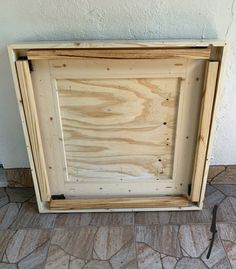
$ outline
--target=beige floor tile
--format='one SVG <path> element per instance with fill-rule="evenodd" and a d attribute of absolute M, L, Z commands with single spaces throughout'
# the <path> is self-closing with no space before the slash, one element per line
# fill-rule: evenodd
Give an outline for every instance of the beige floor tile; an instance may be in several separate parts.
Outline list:
<path fill-rule="evenodd" d="M 216 234 L 216 237 L 214 241 L 214 244 L 212 249 L 211 254 L 209 259 L 207 259 L 208 247 L 206 250 L 202 255 L 201 258 L 204 263 L 210 268 L 229 269 L 230 267 L 230 263 L 229 265 L 228 259 L 223 246 L 220 240 Z"/>
<path fill-rule="evenodd" d="M 159 253 L 151 248 L 151 247 L 144 243 L 137 243 L 136 246 L 137 251 L 137 255 L 138 269 L 162 269 L 162 266 L 161 257 Z"/>
<path fill-rule="evenodd" d="M 120 249 L 115 255 L 111 257 L 110 261 L 110 265 L 111 263 L 113 269 L 137 269 L 136 259 L 135 248 L 135 244 L 134 239 L 133 237 L 130 241 L 123 245 Z"/>
<path fill-rule="evenodd" d="M 109 227 L 105 226 L 107 227 L 99 227 L 96 233 L 96 235 L 94 239 L 94 250 L 98 257 L 102 260 L 107 260 L 111 258 L 116 253 L 127 243 L 133 239 L 133 229 L 131 226 L 125 227 Z"/>
<path fill-rule="evenodd" d="M 174 269 L 176 265 L 177 261 L 177 259 L 173 257 L 167 256 L 162 259 L 163 269 Z"/>
<path fill-rule="evenodd" d="M 3 259 L 3 257 L 7 246 L 9 241 L 14 234 L 16 232 L 11 230 L 6 230 L 4 231 L 0 231 L 0 263 Z"/>
<path fill-rule="evenodd" d="M 231 196 L 236 197 L 236 184 L 234 185 L 219 185 L 215 184 L 214 187 L 219 190 L 227 196 Z"/>
<path fill-rule="evenodd" d="M 17 265 L 13 264 L 0 263 L 0 268 L 3 269 L 17 269 Z"/>
<path fill-rule="evenodd" d="M 211 237 L 210 229 L 210 225 L 201 224 L 199 225 L 192 224 L 190 225 L 181 225 L 179 231 L 179 238 L 180 244 L 182 248 L 190 257 L 194 257 L 196 258 L 200 256 L 205 250 L 209 245 L 209 241 Z"/>
<path fill-rule="evenodd" d="M 208 178 L 209 179 L 211 180 L 221 173 L 226 169 L 226 167 L 222 165 L 212 165 L 209 167 Z"/>
<path fill-rule="evenodd" d="M 177 262 L 177 264 L 175 268 L 176 269 L 208 269 L 208 268 L 201 260 L 197 259 L 190 258 L 186 257 L 183 258 Z"/>
<path fill-rule="evenodd" d="M 26 201 L 33 197 L 35 194 L 34 189 L 32 188 L 26 188 L 20 187 L 22 188 L 6 188 L 6 191 L 10 200 L 10 202 L 19 202 L 21 203 Z"/>
<path fill-rule="evenodd" d="M 15 203 L 9 203 L 4 206 L 0 208 L 0 230 L 4 229 L 8 229 L 15 220 L 16 219 L 19 212 L 19 208 L 17 204 Z"/>
<path fill-rule="evenodd" d="M 223 200 L 223 201 L 220 205 L 217 212 L 217 222 L 223 222 L 227 223 L 236 222 L 236 198 L 234 197 L 227 197 L 227 198 Z"/>
<path fill-rule="evenodd" d="M 0 208 L 5 205 L 9 202 L 7 195 L 4 189 L 5 188 L 0 188 Z"/>
<path fill-rule="evenodd" d="M 80 213 L 74 214 L 58 214 L 58 215 L 55 222 L 55 227 L 59 228 L 74 227 L 89 225 L 100 226 L 113 226 L 132 225 L 134 222 L 134 214 L 132 213 Z"/>
<path fill-rule="evenodd" d="M 90 260 L 94 257 L 92 257 L 93 251 L 93 246 L 95 238 L 95 235 L 97 231 L 97 228 L 93 227 L 79 227 L 81 228 L 73 229 L 57 229 L 54 231 L 51 243 L 53 245 L 59 246 L 62 250 L 68 254 L 84 260 Z"/>
<path fill-rule="evenodd" d="M 26 257 L 30 258 L 29 257 L 30 254 L 32 258 L 32 262 L 37 262 L 34 260 L 37 260 L 39 266 L 39 262 L 41 264 L 46 257 L 46 255 L 44 247 L 48 242 L 49 244 L 50 235 L 50 231 L 46 230 L 41 230 L 32 229 L 28 230 L 18 230 L 14 235 L 9 241 L 6 250 L 6 254 L 7 258 L 10 263 L 16 263 L 20 261 L 22 262 L 22 268 L 26 268 L 24 264 L 28 264 L 27 268 L 31 268 L 29 265 L 31 261 L 31 259 L 25 259 Z M 23 262 L 22 258 L 26 260 Z"/>
<path fill-rule="evenodd" d="M 23 204 L 18 215 L 16 219 L 13 223 L 11 227 L 11 228 L 15 229 L 32 228 L 52 228 L 54 225 L 56 214 L 42 214 L 38 213 L 37 205 L 33 203 L 23 203 Z"/>
<path fill-rule="evenodd" d="M 155 226 L 137 226 L 136 229 L 136 241 L 140 243 L 144 243 L 158 252 L 169 256 L 180 257 L 182 256 L 178 237 L 178 233 L 179 227 L 176 225 L 159 225 Z"/>
<path fill-rule="evenodd" d="M 228 256 L 230 263 L 232 267 L 232 269 L 236 269 L 236 244 L 229 241 L 223 241 L 223 244 Z"/>
<path fill-rule="evenodd" d="M 225 170 L 214 178 L 211 183 L 214 184 L 236 184 L 236 165 L 231 165 L 233 166 L 227 166 Z"/>
<path fill-rule="evenodd" d="M 171 212 L 137 212 L 139 213 L 135 213 L 135 224 L 142 225 L 146 225 L 163 224 L 169 224 L 171 215 Z"/>
<path fill-rule="evenodd" d="M 110 262 L 104 261 L 91 261 L 87 263 L 83 268 L 84 269 L 113 269 L 109 263 Z"/>
<path fill-rule="evenodd" d="M 53 234 L 46 264 L 46 269 L 62 269 L 67 268 L 74 269 L 87 268 L 91 269 L 95 268 L 114 269 L 136 269 L 136 261 L 133 226 L 122 226 L 118 227 L 114 226 L 103 226 L 99 227 L 91 226 L 84 226 L 72 229 L 55 229 Z"/>

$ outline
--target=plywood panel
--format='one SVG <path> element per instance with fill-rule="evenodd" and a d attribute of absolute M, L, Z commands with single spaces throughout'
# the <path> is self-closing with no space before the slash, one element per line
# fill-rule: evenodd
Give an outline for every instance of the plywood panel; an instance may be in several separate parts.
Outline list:
<path fill-rule="evenodd" d="M 57 80 L 57 85 L 62 122 L 62 126 L 69 181 L 83 181 L 94 178 L 98 180 L 110 179 L 111 183 L 115 180 L 136 179 L 171 179 L 172 175 L 177 110 L 179 91 L 179 79 L 109 79 L 107 80 Z"/>

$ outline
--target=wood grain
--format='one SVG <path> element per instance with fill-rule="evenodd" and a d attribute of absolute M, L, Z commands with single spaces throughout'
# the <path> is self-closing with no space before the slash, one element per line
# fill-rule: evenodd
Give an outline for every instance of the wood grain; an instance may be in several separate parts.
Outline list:
<path fill-rule="evenodd" d="M 210 48 L 192 48 L 184 49 L 186 48 L 172 49 L 137 49 L 107 49 L 106 50 L 100 49 L 61 49 L 39 50 L 31 50 L 27 51 L 27 55 L 28 59 L 32 60 L 53 59 L 69 59 L 73 58 L 80 59 L 88 58 L 101 59 L 164 59 L 177 58 L 200 59 L 209 59 L 210 55 Z"/>
<path fill-rule="evenodd" d="M 194 202 L 199 202 L 201 190 L 203 179 L 204 168 L 206 160 L 206 154 L 208 145 L 208 141 L 211 123 L 213 107 L 214 98 L 217 79 L 218 70 L 219 62 L 211 62 L 209 61 L 206 67 L 205 80 L 201 108 L 200 117 L 200 121 L 198 133 L 198 138 L 195 156 L 194 169 L 193 171 L 192 184 L 191 200 Z"/>
<path fill-rule="evenodd" d="M 27 122 L 27 126 L 29 134 L 32 150 L 34 162 L 35 164 L 38 183 L 40 187 L 40 192 L 42 201 L 49 201 L 50 197 L 49 183 L 48 180 L 44 155 L 42 144 L 41 136 L 38 119 L 37 111 L 35 103 L 33 88 L 29 68 L 28 61 L 17 61 L 16 64 L 18 74 L 22 97 L 23 104 L 25 115 Z"/>
<path fill-rule="evenodd" d="M 189 205 L 190 203 L 186 197 L 182 196 L 165 196 L 163 197 L 148 197 L 118 198 L 94 199 L 76 199 L 54 200 L 50 200 L 49 207 L 52 209 L 59 209 L 57 210 L 63 209 L 67 210 L 80 209 L 110 209 L 115 208 L 113 209 L 124 208 L 157 208 L 162 207 L 160 208 L 177 207 L 184 207 Z"/>
<path fill-rule="evenodd" d="M 94 178 L 116 180 L 137 179 L 172 179 L 172 174 L 177 110 L 179 91 L 179 79 L 102 79 L 100 80 L 57 80 L 57 84 L 64 142 L 69 181 L 85 181 Z"/>

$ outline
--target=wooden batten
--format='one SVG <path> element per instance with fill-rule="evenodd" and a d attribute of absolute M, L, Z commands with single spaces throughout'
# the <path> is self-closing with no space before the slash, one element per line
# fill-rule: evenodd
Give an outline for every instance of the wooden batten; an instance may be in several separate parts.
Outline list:
<path fill-rule="evenodd" d="M 69 210 L 76 209 L 80 210 L 85 209 L 110 209 L 133 208 L 157 208 L 180 207 L 185 207 L 190 204 L 189 200 L 183 196 L 165 196 L 163 197 L 144 197 L 122 198 L 115 198 L 93 199 L 95 198 L 87 199 L 76 199 L 54 200 L 50 200 L 49 207 L 52 209 L 56 209 L 60 210 L 62 209 Z"/>
<path fill-rule="evenodd" d="M 67 49 L 59 50 L 61 49 L 39 50 L 31 50 L 27 51 L 27 55 L 28 59 L 32 60 L 47 59 L 70 59 L 74 58 L 76 59 L 80 58 L 84 59 L 88 58 L 99 59 L 165 59 L 176 58 L 199 59 L 209 59 L 211 51 L 209 47 L 207 48 L 195 48 L 161 49 L 108 49 Z"/>
<path fill-rule="evenodd" d="M 209 135 L 211 123 L 213 106 L 216 85 L 217 81 L 217 77 L 219 64 L 218 62 L 211 62 L 207 62 L 205 76 L 205 80 L 203 92 L 203 97 L 201 106 L 200 119 L 200 123 L 198 133 L 198 139 L 195 156 L 195 161 L 193 173 L 192 182 L 191 200 L 194 202 L 199 202 L 202 184 L 202 181 L 204 172 L 204 168 L 206 160 L 206 155 L 208 144 Z"/>
<path fill-rule="evenodd" d="M 42 201 L 48 201 L 50 196 L 49 184 L 47 176 L 45 161 L 40 132 L 37 111 L 35 104 L 33 88 L 28 61 L 24 60 L 25 61 L 16 61 L 16 65 L 20 87 L 24 111 L 27 123 L 27 127 L 30 139 L 31 146 L 33 154 L 34 163 L 35 165 L 38 183 L 40 188 L 40 192 Z"/>

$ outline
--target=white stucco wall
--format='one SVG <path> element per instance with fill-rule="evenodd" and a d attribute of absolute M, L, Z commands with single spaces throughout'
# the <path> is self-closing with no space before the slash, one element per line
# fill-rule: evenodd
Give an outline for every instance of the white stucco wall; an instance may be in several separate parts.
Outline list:
<path fill-rule="evenodd" d="M 236 48 L 236 28 L 236 20 L 234 4 L 234 0 L 128 0 L 26 0 L 0 0 L 0 111 L 0 161 L 6 167 L 27 167 L 28 163 L 23 136 L 7 55 L 6 45 L 10 43 L 22 41 L 61 40 L 108 39 L 171 39 L 188 38 L 199 39 L 203 38 L 227 40 L 229 44 L 229 54 L 227 68 L 224 79 L 224 93 L 217 123 L 217 130 L 212 159 L 212 164 L 236 164 Z"/>

